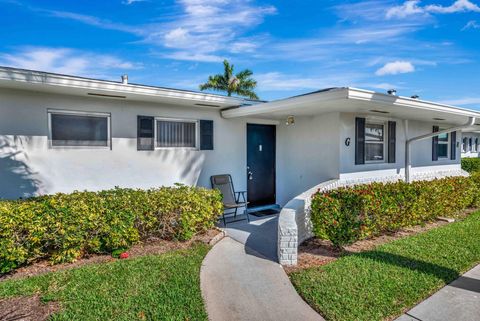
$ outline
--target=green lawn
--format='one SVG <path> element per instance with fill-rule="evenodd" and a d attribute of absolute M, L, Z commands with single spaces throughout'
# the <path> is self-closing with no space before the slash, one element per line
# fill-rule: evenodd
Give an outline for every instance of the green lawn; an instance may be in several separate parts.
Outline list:
<path fill-rule="evenodd" d="M 59 301 L 63 310 L 53 316 L 53 320 L 208 320 L 200 292 L 200 280 L 199 276 L 201 263 L 209 248 L 205 245 L 197 244 L 186 250 L 180 250 L 160 255 L 151 255 L 129 260 L 123 260 L 102 264 L 91 265 L 69 270 L 47 274 L 30 278 L 0 282 L 0 298 L 16 296 L 31 295 L 35 293 L 41 293 L 43 301 Z"/>
<path fill-rule="evenodd" d="M 306 301 L 328 320 L 380 320 L 398 315 L 414 305 L 480 262 L 480 212 L 476 212 L 463 221 L 451 224 L 420 234 L 395 241 L 378 247 L 374 250 L 345 256 L 325 266 L 303 270 L 291 274 L 291 279 L 297 290 Z"/>

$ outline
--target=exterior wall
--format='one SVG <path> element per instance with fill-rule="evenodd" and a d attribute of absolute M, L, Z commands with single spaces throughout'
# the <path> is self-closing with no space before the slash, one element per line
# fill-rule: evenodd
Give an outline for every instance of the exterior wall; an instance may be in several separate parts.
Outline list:
<path fill-rule="evenodd" d="M 231 173 L 236 188 L 244 190 L 246 186 L 246 120 L 226 120 L 221 118 L 218 110 L 201 108 L 188 108 L 122 100 L 45 94 L 32 92 L 0 89 L 0 198 L 13 198 L 58 192 L 68 192 L 78 189 L 98 190 L 112 188 L 116 186 L 125 187 L 146 188 L 173 184 L 178 182 L 191 185 L 210 186 L 209 177 L 214 174 Z M 144 115 L 164 117 L 214 120 L 214 151 L 200 151 L 172 149 L 159 149 L 152 151 L 137 151 L 137 115 Z M 48 141 L 47 109 L 106 112 L 111 113 L 111 127 L 112 149 L 49 149 Z"/>
<path fill-rule="evenodd" d="M 462 141 L 461 139 L 462 145 L 462 150 L 461 157 L 464 158 L 471 158 L 480 157 L 480 145 L 475 149 L 473 150 L 469 148 L 468 143 L 466 147 L 463 144 L 463 138 L 468 138 L 466 139 L 472 138 L 474 141 L 477 137 L 478 138 L 480 143 L 480 133 L 472 132 L 463 132 L 462 135 Z"/>
<path fill-rule="evenodd" d="M 391 120 L 396 121 L 396 163 L 377 163 L 371 164 L 355 165 L 355 117 L 359 116 L 363 116 L 351 113 L 340 113 L 340 165 L 339 174 L 340 178 L 351 179 L 366 177 L 381 177 L 397 175 L 404 175 L 405 159 L 405 145 L 406 139 L 405 122 L 401 119 L 392 119 L 381 117 L 374 117 L 375 120 Z M 460 151 L 459 144 L 461 140 L 460 132 L 457 132 L 457 156 L 455 160 L 445 159 L 440 159 L 437 161 L 432 161 L 432 139 L 427 139 L 413 143 L 411 147 L 411 157 L 412 173 L 421 173 L 460 169 Z M 434 125 L 440 125 L 435 123 L 428 123 L 408 120 L 408 138 L 414 137 L 432 132 Z M 350 146 L 345 146 L 344 142 L 349 137 L 351 141 Z M 450 125 L 444 125 L 448 128 Z"/>
<path fill-rule="evenodd" d="M 297 195 L 321 182 L 334 178 L 338 178 L 339 164 L 339 146 L 338 142 L 339 136 L 339 113 L 330 113 L 311 117 L 295 117 L 295 124 L 288 126 L 284 123 L 278 124 L 277 130 L 277 203 L 283 206 L 296 195 Z"/>

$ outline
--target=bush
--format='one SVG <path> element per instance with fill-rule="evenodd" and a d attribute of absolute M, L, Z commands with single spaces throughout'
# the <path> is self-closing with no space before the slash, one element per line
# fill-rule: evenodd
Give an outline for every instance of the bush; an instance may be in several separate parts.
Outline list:
<path fill-rule="evenodd" d="M 427 181 L 418 181 L 411 183 L 407 183 L 400 181 L 393 183 L 375 183 L 345 188 L 341 188 L 328 192 L 315 194 L 312 199 L 311 216 L 314 234 L 318 237 L 330 240 L 337 247 L 350 244 L 358 240 L 376 236 L 382 233 L 398 231 L 402 227 L 418 225 L 434 220 L 440 216 L 454 216 L 459 212 L 469 207 L 477 207 L 480 202 L 480 173 L 467 177 L 456 177 Z"/>
<path fill-rule="evenodd" d="M 461 168 L 469 173 L 478 172 L 480 171 L 480 158 L 462 158 L 461 161 Z"/>
<path fill-rule="evenodd" d="M 110 253 L 115 250 L 127 248 L 140 241 L 153 237 L 168 239 L 187 240 L 197 233 L 211 228 L 223 210 L 220 192 L 213 190 L 177 185 L 178 186 L 146 190 L 124 189 L 117 188 L 99 192 L 76 192 L 69 194 L 58 194 L 13 201 L 0 200 L 0 273 L 5 273 L 21 265 L 40 258 L 47 258 L 53 263 L 70 262 L 88 253 Z"/>

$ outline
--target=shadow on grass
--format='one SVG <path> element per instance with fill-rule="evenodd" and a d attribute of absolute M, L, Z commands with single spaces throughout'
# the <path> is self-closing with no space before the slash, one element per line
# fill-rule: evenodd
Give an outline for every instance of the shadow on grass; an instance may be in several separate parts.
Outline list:
<path fill-rule="evenodd" d="M 366 251 L 368 252 L 354 253 L 349 253 L 345 256 L 354 256 L 375 261 L 409 269 L 417 271 L 424 274 L 428 274 L 442 280 L 447 284 L 461 276 L 456 270 L 433 263 L 427 262 L 420 260 L 386 252 L 378 251 Z"/>

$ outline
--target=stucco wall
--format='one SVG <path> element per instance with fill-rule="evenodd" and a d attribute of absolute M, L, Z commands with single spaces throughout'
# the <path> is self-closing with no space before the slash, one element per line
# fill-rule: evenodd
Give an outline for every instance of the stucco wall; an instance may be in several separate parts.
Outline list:
<path fill-rule="evenodd" d="M 340 178 L 350 179 L 348 178 L 375 177 L 399 175 L 404 175 L 406 133 L 404 120 L 378 117 L 373 117 L 377 120 L 391 120 L 396 121 L 396 163 L 377 163 L 371 164 L 355 165 L 355 117 L 362 115 L 350 113 L 340 113 L 340 138 L 339 142 L 340 156 Z M 444 159 L 440 159 L 437 161 L 432 161 L 432 139 L 427 139 L 413 143 L 411 150 L 411 155 L 412 173 L 427 172 L 433 172 L 439 170 L 455 170 L 460 169 L 460 148 L 457 147 L 457 154 L 456 160 Z M 451 126 L 442 124 L 421 122 L 408 120 L 408 138 L 414 137 L 432 132 L 434 125 L 439 125 L 447 128 Z M 345 139 L 349 137 L 351 141 L 350 146 L 345 146 Z M 460 142 L 460 132 L 457 132 L 457 142 Z"/>
<path fill-rule="evenodd" d="M 288 126 L 282 122 L 277 127 L 277 203 L 283 206 L 291 199 L 297 195 L 305 191 L 321 182 L 338 177 L 339 135 L 339 113 L 330 113 L 311 117 L 295 117 L 295 124 Z"/>
<path fill-rule="evenodd" d="M 210 186 L 209 177 L 214 174 L 230 173 L 233 177 L 236 188 L 244 190 L 246 186 L 245 170 L 246 166 L 246 120 L 226 120 L 221 118 L 218 110 L 201 108 L 188 108 L 177 106 L 164 106 L 148 103 L 97 98 L 55 95 L 13 90 L 0 90 L 0 197 L 8 198 L 57 192 L 69 192 L 75 189 L 99 190 L 116 186 L 145 188 L 173 184 L 177 182 L 193 185 Z M 214 151 L 168 150 L 136 151 L 137 115 L 214 120 Z M 59 109 L 84 111 L 111 112 L 112 149 L 48 149 L 47 109 Z"/>

